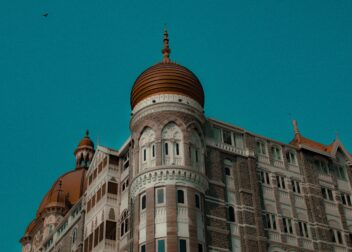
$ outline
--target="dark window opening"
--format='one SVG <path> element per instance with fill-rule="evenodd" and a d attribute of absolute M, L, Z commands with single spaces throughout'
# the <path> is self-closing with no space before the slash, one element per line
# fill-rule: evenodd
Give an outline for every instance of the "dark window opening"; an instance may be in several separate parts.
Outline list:
<path fill-rule="evenodd" d="M 108 193 L 117 195 L 118 191 L 118 184 L 113 182 L 108 182 Z"/>
<path fill-rule="evenodd" d="M 143 195 L 141 201 L 141 208 L 143 211 L 146 207 L 146 195 Z"/>
<path fill-rule="evenodd" d="M 230 222 L 234 222 L 235 220 L 235 212 L 233 207 L 231 205 L 228 209 L 228 219 Z"/>
<path fill-rule="evenodd" d="M 200 206 L 200 196 L 197 194 L 195 194 L 195 204 L 196 208 L 200 208 L 198 209 L 202 208 Z"/>
<path fill-rule="evenodd" d="M 116 222 L 112 221 L 106 221 L 106 231 L 105 238 L 109 240 L 116 240 Z"/>
<path fill-rule="evenodd" d="M 184 203 L 184 191 L 182 190 L 177 190 L 177 203 Z"/>

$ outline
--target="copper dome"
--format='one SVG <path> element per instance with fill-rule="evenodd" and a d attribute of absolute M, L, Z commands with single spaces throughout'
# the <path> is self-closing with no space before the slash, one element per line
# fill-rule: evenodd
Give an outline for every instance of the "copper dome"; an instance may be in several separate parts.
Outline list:
<path fill-rule="evenodd" d="M 204 92 L 201 84 L 199 80 L 192 71 L 176 63 L 172 63 L 169 57 L 171 51 L 168 44 L 168 35 L 165 29 L 164 38 L 164 47 L 162 50 L 164 57 L 162 62 L 154 65 L 146 70 L 136 79 L 131 92 L 130 100 L 132 109 L 141 101 L 148 97 L 158 94 L 178 94 L 187 96 L 195 100 L 204 108 Z"/>
<path fill-rule="evenodd" d="M 37 217 L 39 217 L 44 210 L 49 207 L 62 205 L 64 207 L 62 204 L 68 204 L 73 205 L 79 200 L 83 193 L 85 189 L 85 169 L 79 169 L 72 171 L 68 172 L 59 178 L 58 178 L 44 197 L 37 211 Z"/>
<path fill-rule="evenodd" d="M 89 137 L 89 132 L 87 129 L 85 137 L 82 139 L 78 145 L 78 149 L 80 147 L 82 147 L 86 146 L 94 148 L 94 144 L 92 140 Z"/>

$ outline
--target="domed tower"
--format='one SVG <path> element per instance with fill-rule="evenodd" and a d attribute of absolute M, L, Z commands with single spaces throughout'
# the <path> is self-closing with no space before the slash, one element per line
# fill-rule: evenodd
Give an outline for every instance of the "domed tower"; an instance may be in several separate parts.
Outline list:
<path fill-rule="evenodd" d="M 43 245 L 43 243 L 61 221 L 67 213 L 82 197 L 86 187 L 86 170 L 91 160 L 94 153 L 94 144 L 90 139 L 87 130 L 85 137 L 80 142 L 74 152 L 76 157 L 76 164 L 75 169 L 67 172 L 61 176 L 55 181 L 50 189 L 43 198 L 37 210 L 35 218 L 28 226 L 23 237 L 22 237 L 20 241 L 23 247 L 23 251 L 38 251 Z"/>
<path fill-rule="evenodd" d="M 203 211 L 204 194 L 208 187 L 208 183 L 204 173 L 204 153 L 205 149 L 203 127 L 205 120 L 203 115 L 204 101 L 204 91 L 198 78 L 188 69 L 171 61 L 168 34 L 165 29 L 164 36 L 164 47 L 162 51 L 163 57 L 162 62 L 155 64 L 143 72 L 136 80 L 131 92 L 131 99 L 132 116 L 130 122 L 130 127 L 132 134 L 132 162 L 133 168 L 131 172 L 132 182 L 130 190 L 133 213 L 133 251 L 194 251 L 205 250 L 204 224 Z"/>
<path fill-rule="evenodd" d="M 85 137 L 81 140 L 76 149 L 74 152 L 74 153 L 76 160 L 76 169 L 82 168 L 87 169 L 88 169 L 89 166 L 94 154 L 94 145 L 93 141 L 89 138 L 89 132 L 87 129 Z"/>

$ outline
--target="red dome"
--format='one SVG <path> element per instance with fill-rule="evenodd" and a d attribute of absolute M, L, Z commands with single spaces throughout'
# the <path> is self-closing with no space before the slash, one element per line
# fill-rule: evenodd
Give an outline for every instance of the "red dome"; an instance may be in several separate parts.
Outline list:
<path fill-rule="evenodd" d="M 48 207 L 56 206 L 60 206 L 64 207 L 68 203 L 72 205 L 78 201 L 82 195 L 85 189 L 85 175 L 86 169 L 76 169 L 78 170 L 71 171 L 58 178 L 44 197 L 37 211 L 37 217 L 39 217 L 42 212 Z"/>

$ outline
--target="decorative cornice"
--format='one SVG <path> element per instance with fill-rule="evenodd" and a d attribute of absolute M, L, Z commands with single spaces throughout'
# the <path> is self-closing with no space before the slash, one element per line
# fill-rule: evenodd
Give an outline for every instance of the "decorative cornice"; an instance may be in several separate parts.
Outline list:
<path fill-rule="evenodd" d="M 144 191 L 148 188 L 157 186 L 162 185 L 184 185 L 192 187 L 199 191 L 203 193 L 208 189 L 208 181 L 206 177 L 202 174 L 196 171 L 191 168 L 187 168 L 178 166 L 160 166 L 151 170 L 147 170 L 137 176 L 132 180 L 130 190 L 130 194 L 132 198 L 136 197 L 139 194 Z"/>

